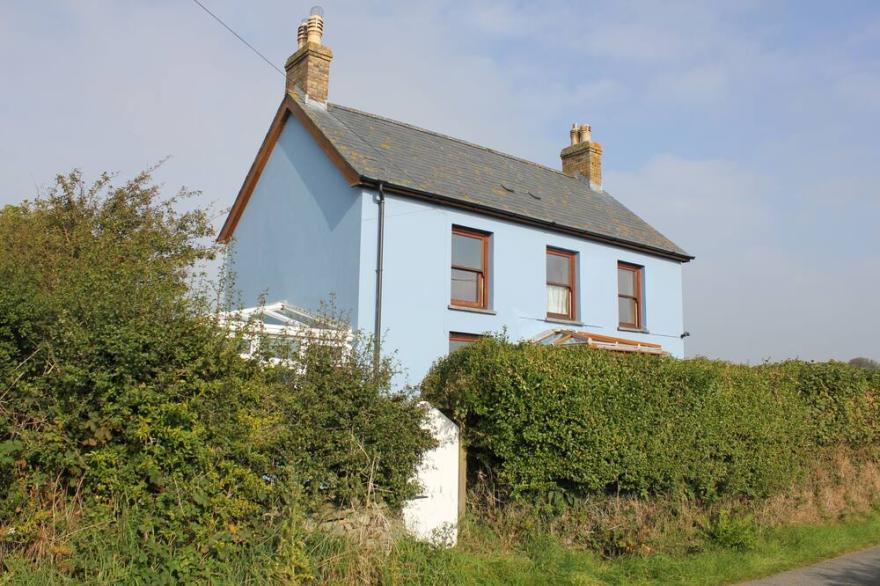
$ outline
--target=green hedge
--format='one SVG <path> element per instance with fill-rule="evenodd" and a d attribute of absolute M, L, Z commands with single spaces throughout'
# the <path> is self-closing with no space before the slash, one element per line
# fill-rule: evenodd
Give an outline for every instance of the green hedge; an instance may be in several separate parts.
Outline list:
<path fill-rule="evenodd" d="M 840 363 L 814 364 L 790 362 L 752 367 L 702 359 L 683 360 L 645 355 L 630 355 L 586 348 L 548 347 L 489 338 L 438 361 L 422 384 L 422 395 L 461 424 L 470 455 L 516 497 L 551 491 L 580 495 L 605 491 L 638 494 L 681 492 L 703 499 L 728 495 L 763 496 L 788 485 L 797 477 L 806 461 L 818 447 L 845 442 L 855 447 L 873 444 L 878 436 L 878 376 Z"/>
<path fill-rule="evenodd" d="M 394 507 L 420 490 L 411 480 L 423 453 L 434 441 L 419 425 L 425 416 L 414 399 L 389 394 L 391 363 L 374 372 L 370 348 L 359 339 L 350 347 L 310 346 L 291 367 L 264 368 L 265 362 L 241 358 L 239 341 L 210 317 L 212 304 L 205 291 L 191 286 L 192 272 L 213 256 L 208 219 L 203 211 L 178 213 L 175 200 L 163 202 L 147 172 L 118 187 L 107 176 L 88 186 L 77 172 L 59 177 L 53 190 L 42 199 L 0 209 L 0 575 L 13 558 L 57 564 L 78 581 L 92 582 L 102 570 L 88 560 L 103 560 L 108 546 L 125 573 L 118 582 L 213 582 L 229 568 L 229 560 L 257 549 L 270 556 L 253 567 L 294 566 L 286 557 L 299 551 L 292 529 L 305 509 L 378 499 Z"/>

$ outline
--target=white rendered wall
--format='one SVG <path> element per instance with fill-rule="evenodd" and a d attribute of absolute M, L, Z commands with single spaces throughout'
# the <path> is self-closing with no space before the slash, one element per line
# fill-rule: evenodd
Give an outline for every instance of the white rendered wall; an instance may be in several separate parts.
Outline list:
<path fill-rule="evenodd" d="M 418 480 L 423 488 L 423 493 L 418 497 L 406 503 L 403 510 L 404 521 L 407 528 L 417 538 L 439 545 L 452 546 L 456 544 L 459 506 L 458 496 L 459 482 L 459 458 L 460 440 L 458 427 L 438 410 L 425 402 L 420 405 L 428 411 L 428 428 L 438 442 L 438 446 L 426 453 L 418 473 Z"/>

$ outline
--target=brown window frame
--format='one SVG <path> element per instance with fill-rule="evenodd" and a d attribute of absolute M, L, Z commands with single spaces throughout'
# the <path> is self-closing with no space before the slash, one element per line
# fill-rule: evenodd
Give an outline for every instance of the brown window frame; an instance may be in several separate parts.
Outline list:
<path fill-rule="evenodd" d="M 626 262 L 618 261 L 618 271 L 622 270 L 626 270 L 635 274 L 635 296 L 622 294 L 618 286 L 618 299 L 623 298 L 630 299 L 635 301 L 636 307 L 635 315 L 636 323 L 629 323 L 620 321 L 620 315 L 618 319 L 619 323 L 619 327 L 639 330 L 642 329 L 643 313 L 643 301 L 642 274 L 644 267 Z"/>
<path fill-rule="evenodd" d="M 449 334 L 449 342 L 457 341 L 458 342 L 464 342 L 470 344 L 478 341 L 485 336 L 484 335 L 459 332 L 454 332 L 450 331 Z"/>
<path fill-rule="evenodd" d="M 469 267 L 465 267 L 453 264 L 450 261 L 451 270 L 460 270 L 468 272 L 476 272 L 479 276 L 479 298 L 477 302 L 455 299 L 450 295 L 450 304 L 454 306 L 474 308 L 477 309 L 488 309 L 490 269 L 489 262 L 489 242 L 491 234 L 475 230 L 457 226 L 453 226 L 450 234 L 480 239 L 482 248 L 482 271 L 478 272 Z"/>
<path fill-rule="evenodd" d="M 548 318 L 569 320 L 574 321 L 577 315 L 577 290 L 576 265 L 577 253 L 548 246 L 546 249 L 545 262 L 546 264 L 546 255 L 553 255 L 568 258 L 569 262 L 569 269 L 570 283 L 559 283 L 546 280 L 546 285 L 562 287 L 569 289 L 569 314 L 562 314 L 552 313 L 548 311 L 546 314 Z"/>

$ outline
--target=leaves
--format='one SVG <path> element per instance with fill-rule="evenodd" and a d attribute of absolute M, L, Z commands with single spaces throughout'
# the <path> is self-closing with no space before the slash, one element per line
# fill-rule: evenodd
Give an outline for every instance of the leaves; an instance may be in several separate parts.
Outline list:
<path fill-rule="evenodd" d="M 436 362 L 421 386 L 425 397 L 460 422 L 471 458 L 483 464 L 512 497 L 532 499 L 551 493 L 571 493 L 577 496 L 601 492 L 632 494 L 685 493 L 696 498 L 712 500 L 724 496 L 758 497 L 773 493 L 796 480 L 816 447 L 844 444 L 855 447 L 876 445 L 878 436 L 880 376 L 840 363 L 813 364 L 795 361 L 752 367 L 702 359 L 683 360 L 637 355 L 625 355 L 587 348 L 549 347 L 488 338 Z"/>
<path fill-rule="evenodd" d="M 215 256 L 207 214 L 203 210 L 177 211 L 186 191 L 164 201 L 148 171 L 117 187 L 107 174 L 90 186 L 77 171 L 57 178 L 55 187 L 43 198 L 0 210 L 0 527 L 25 518 L 39 519 L 18 534 L 13 544 L 0 543 L 0 560 L 11 550 L 31 553 L 44 534 L 65 531 L 52 514 L 58 502 L 78 503 L 82 510 L 69 521 L 83 525 L 74 532 L 81 548 L 97 547 L 100 532 L 130 521 L 139 533 L 137 555 L 126 562 L 144 570 L 161 568 L 163 581 L 211 580 L 211 564 L 225 558 L 247 535 L 296 557 L 289 543 L 272 541 L 284 519 L 316 501 L 353 502 L 375 495 L 394 505 L 415 492 L 410 479 L 430 438 L 420 427 L 422 416 L 414 400 L 392 397 L 388 392 L 390 362 L 376 376 L 363 343 L 348 349 L 318 347 L 304 354 L 299 368 L 266 368 L 240 357 L 238 340 L 216 322 L 210 292 L 191 286 L 201 264 Z M 294 502 L 293 494 L 313 498 L 309 503 Z M 80 580 L 99 569 L 81 568 Z"/>

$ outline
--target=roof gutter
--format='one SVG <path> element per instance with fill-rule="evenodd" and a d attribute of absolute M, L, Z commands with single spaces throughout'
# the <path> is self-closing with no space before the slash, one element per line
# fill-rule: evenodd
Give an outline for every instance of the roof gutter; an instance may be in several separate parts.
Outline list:
<path fill-rule="evenodd" d="M 437 194 L 393 184 L 367 177 L 361 175 L 360 180 L 361 185 L 381 190 L 382 210 L 384 210 L 384 190 L 413 198 L 435 203 L 439 202 L 445 205 L 498 218 L 547 229 L 572 235 L 598 242 L 628 249 L 684 263 L 693 260 L 694 256 L 676 253 L 657 248 L 583 230 L 567 227 L 551 221 L 545 221 L 472 203 L 465 202 Z"/>

